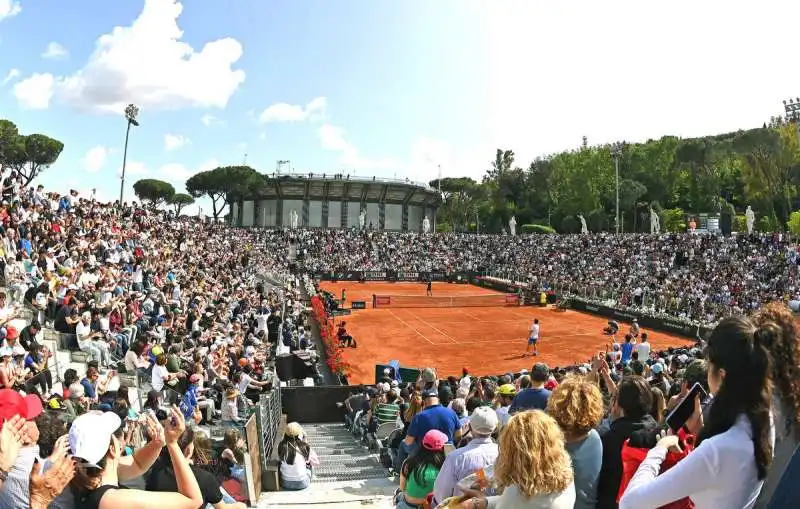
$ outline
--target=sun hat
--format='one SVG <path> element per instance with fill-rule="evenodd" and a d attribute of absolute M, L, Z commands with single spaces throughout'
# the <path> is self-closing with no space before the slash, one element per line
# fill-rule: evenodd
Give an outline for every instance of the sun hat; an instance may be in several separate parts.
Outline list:
<path fill-rule="evenodd" d="M 663 372 L 664 366 L 660 363 L 656 363 L 651 366 L 651 370 L 654 374 L 658 374 Z"/>
<path fill-rule="evenodd" d="M 234 387 L 232 387 L 227 389 L 225 395 L 227 399 L 234 399 L 240 395 L 240 393 L 238 389 Z"/>
<path fill-rule="evenodd" d="M 34 419 L 40 415 L 42 411 L 42 402 L 40 398 L 34 394 L 23 396 L 15 390 L 9 389 L 0 389 L 0 429 L 2 428 L 2 424 L 17 415 L 21 416 L 26 420 L 30 420 Z"/>
<path fill-rule="evenodd" d="M 473 432 L 482 435 L 491 435 L 497 427 L 498 423 L 497 413 L 491 407 L 478 407 L 472 413 L 469 420 L 469 425 Z"/>
<path fill-rule="evenodd" d="M 422 371 L 421 375 L 422 379 L 425 383 L 432 383 L 436 381 L 436 374 L 433 368 L 426 368 Z"/>
<path fill-rule="evenodd" d="M 440 431 L 435 429 L 431 429 L 425 434 L 423 438 L 422 444 L 425 449 L 432 451 L 439 451 L 443 449 L 445 445 L 448 441 L 447 435 Z"/>
<path fill-rule="evenodd" d="M 85 466 L 99 468 L 98 463 L 106 456 L 113 434 L 118 430 L 122 423 L 120 417 L 113 412 L 90 411 L 79 416 L 73 421 L 68 434 L 70 449 L 74 457 L 80 459 Z"/>
<path fill-rule="evenodd" d="M 3 357 L 11 357 L 13 354 L 13 349 L 9 347 L 0 347 L 0 358 Z"/>
<path fill-rule="evenodd" d="M 303 434 L 303 430 L 299 423 L 295 422 L 290 422 L 292 423 L 287 424 L 285 432 L 286 435 L 292 437 L 301 437 Z"/>

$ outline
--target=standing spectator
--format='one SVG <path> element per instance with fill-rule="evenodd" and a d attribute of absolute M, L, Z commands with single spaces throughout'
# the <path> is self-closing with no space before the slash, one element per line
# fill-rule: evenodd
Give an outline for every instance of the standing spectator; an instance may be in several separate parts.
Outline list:
<path fill-rule="evenodd" d="M 520 391 L 514 398 L 509 411 L 510 414 L 533 409 L 544 410 L 547 406 L 548 401 L 552 392 L 544 388 L 549 379 L 549 369 L 547 365 L 543 363 L 538 363 L 533 366 L 531 373 L 531 387 Z"/>
<path fill-rule="evenodd" d="M 548 402 L 547 411 L 556 421 L 564 433 L 567 451 L 572 462 L 576 495 L 575 509 L 594 509 L 597 502 L 597 486 L 602 464 L 603 450 L 601 438 L 596 430 L 602 420 L 604 409 L 602 395 L 597 385 L 582 377 L 570 376 L 563 380 L 554 390 Z"/>
<path fill-rule="evenodd" d="M 697 448 L 660 476 L 659 470 L 669 450 L 679 450 L 678 437 L 670 434 L 661 438 L 637 469 L 620 501 L 620 509 L 646 509 L 655 508 L 690 496 L 696 509 L 751 507 L 758 497 L 773 458 L 774 436 L 770 412 L 770 358 L 766 347 L 775 334 L 781 334 L 779 326 L 769 321 L 758 329 L 745 317 L 732 317 L 721 320 L 708 339 L 707 356 L 709 367 L 709 385 L 714 396 L 707 423 L 703 418 L 699 399 L 695 399 L 695 412 L 692 418 L 702 423 Z"/>
<path fill-rule="evenodd" d="M 649 384 L 644 378 L 634 375 L 623 378 L 617 387 L 616 392 L 612 399 L 610 414 L 612 421 L 608 430 L 601 434 L 602 444 L 602 466 L 597 487 L 597 509 L 617 509 L 617 497 L 623 473 L 621 454 L 623 444 L 630 439 L 630 446 L 651 448 L 657 441 L 658 424 L 649 413 L 652 406 L 652 394 Z"/>
<path fill-rule="evenodd" d="M 420 441 L 430 430 L 435 429 L 445 434 L 449 443 L 453 443 L 459 439 L 461 435 L 460 422 L 459 418 L 452 410 L 441 405 L 439 401 L 438 390 L 431 387 L 422 393 L 425 409 L 414 417 L 408 429 L 406 436 L 400 448 L 398 456 L 401 466 L 406 456 L 412 455 L 419 449 Z"/>

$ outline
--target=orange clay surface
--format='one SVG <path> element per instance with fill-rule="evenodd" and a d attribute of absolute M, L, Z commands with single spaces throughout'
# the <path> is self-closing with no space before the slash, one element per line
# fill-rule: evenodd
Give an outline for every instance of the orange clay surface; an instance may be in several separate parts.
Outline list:
<path fill-rule="evenodd" d="M 351 366 L 349 380 L 351 384 L 374 384 L 375 365 L 397 359 L 401 366 L 414 368 L 435 367 L 439 376 L 460 375 L 462 367 L 467 366 L 472 374 L 485 375 L 530 369 L 535 362 L 544 362 L 551 366 L 564 366 L 587 361 L 592 355 L 605 350 L 611 339 L 601 331 L 608 324 L 605 318 L 573 311 L 559 312 L 553 307 L 544 308 L 527 306 L 519 307 L 403 308 L 385 308 L 371 309 L 372 295 L 425 295 L 426 285 L 422 283 L 393 283 L 323 282 L 320 286 L 340 299 L 342 288 L 346 289 L 346 309 L 355 300 L 366 301 L 368 309 L 352 311 L 351 315 L 336 318 L 336 324 L 345 319 L 347 332 L 357 341 L 358 348 L 344 348 L 344 358 Z M 466 284 L 433 283 L 433 296 L 481 295 L 497 293 L 490 290 Z M 654 349 L 691 344 L 685 338 L 646 330 Z M 540 320 L 539 356 L 524 357 L 529 329 L 534 317 Z M 623 332 L 627 332 L 629 326 L 620 322 Z"/>

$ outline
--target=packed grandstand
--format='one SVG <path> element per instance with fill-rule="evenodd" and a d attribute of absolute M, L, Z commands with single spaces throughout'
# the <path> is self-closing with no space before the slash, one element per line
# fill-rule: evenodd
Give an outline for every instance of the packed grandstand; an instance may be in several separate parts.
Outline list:
<path fill-rule="evenodd" d="M 284 354 L 301 352 L 308 361 L 341 353 L 326 325 L 330 307 L 308 307 L 317 290 L 310 276 L 326 272 L 379 270 L 492 274 L 536 290 L 556 289 L 564 294 L 681 318 L 717 328 L 695 348 L 651 352 L 643 331 L 622 329 L 607 355 L 586 352 L 586 364 L 565 368 L 536 363 L 523 372 L 476 377 L 467 367 L 459 376 L 440 376 L 426 368 L 410 383 L 390 368 L 375 386 L 360 388 L 343 403 L 348 430 L 379 452 L 400 483 L 394 502 L 399 507 L 626 507 L 768 507 L 791 507 L 794 487 L 778 484 L 797 443 L 800 409 L 797 330 L 787 302 L 797 300 L 797 252 L 790 236 L 761 234 L 726 237 L 711 234 L 502 236 L 307 229 L 237 229 L 139 206 L 97 203 L 71 192 L 61 197 L 32 188 L 7 196 L 0 209 L 5 297 L 1 298 L 0 411 L 4 422 L 0 444 L 0 507 L 100 507 L 156 506 L 171 507 L 246 507 L 250 500 L 246 480 L 245 420 L 260 408 L 266 394 L 278 392 L 275 361 Z M 276 454 L 281 489 L 305 490 L 319 464 L 314 441 L 297 423 L 288 423 L 274 445 L 257 441 L 262 454 Z M 669 409 L 689 409 L 677 425 L 668 419 Z M 71 352 L 69 365 L 59 365 L 61 351 Z M 313 334 L 319 328 L 328 341 L 320 342 Z"/>

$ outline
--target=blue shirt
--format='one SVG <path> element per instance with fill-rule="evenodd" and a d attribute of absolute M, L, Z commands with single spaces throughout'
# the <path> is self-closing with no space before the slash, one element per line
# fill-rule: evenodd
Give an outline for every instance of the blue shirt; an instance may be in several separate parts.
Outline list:
<path fill-rule="evenodd" d="M 440 405 L 436 405 L 427 408 L 414 417 L 409 427 L 407 435 L 413 437 L 417 443 L 421 444 L 422 440 L 427 432 L 433 429 L 438 430 L 448 436 L 448 442 L 452 443 L 455 431 L 460 429 L 460 422 L 458 416 L 453 410 Z"/>
<path fill-rule="evenodd" d="M 94 385 L 86 377 L 79 382 L 84 388 L 85 392 L 85 396 L 91 399 L 96 398 L 97 394 Z"/>
<path fill-rule="evenodd" d="M 536 409 L 545 410 L 551 393 L 549 390 L 542 388 L 529 388 L 523 390 L 516 395 L 513 400 L 508 413 L 513 414 L 517 412 Z"/>
<path fill-rule="evenodd" d="M 602 441 L 597 431 L 591 430 L 583 440 L 564 444 L 572 461 L 576 499 L 574 509 L 594 509 L 597 503 L 597 488 L 602 462 L 603 450 Z"/>
<path fill-rule="evenodd" d="M 198 404 L 197 393 L 197 386 L 193 385 L 190 385 L 183 397 L 181 405 L 181 409 L 183 412 L 184 417 L 187 421 L 193 418 L 194 410 Z"/>
<path fill-rule="evenodd" d="M 626 342 L 621 345 L 621 359 L 622 363 L 628 363 L 631 358 L 634 345 L 632 342 Z"/>

